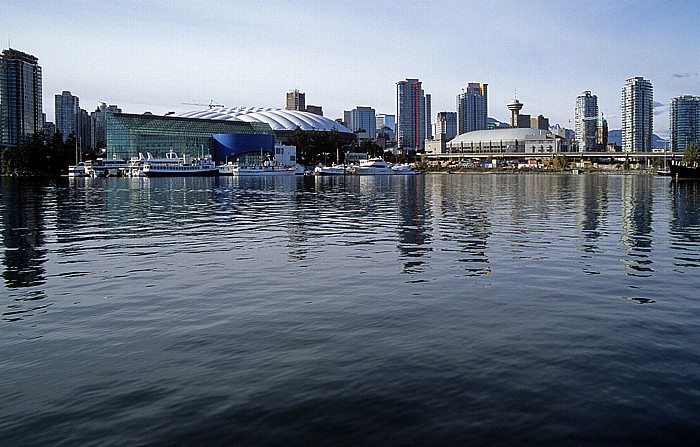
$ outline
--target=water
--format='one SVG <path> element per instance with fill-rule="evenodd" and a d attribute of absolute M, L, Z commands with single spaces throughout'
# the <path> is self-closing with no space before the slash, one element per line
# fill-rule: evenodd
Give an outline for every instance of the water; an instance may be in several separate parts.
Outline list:
<path fill-rule="evenodd" d="M 1 180 L 0 214 L 2 287 L 0 293 L 0 445 L 367 445 L 696 445 L 700 435 L 700 184 L 670 185 L 667 179 L 642 175 L 430 175 L 417 177 L 136 179 Z"/>

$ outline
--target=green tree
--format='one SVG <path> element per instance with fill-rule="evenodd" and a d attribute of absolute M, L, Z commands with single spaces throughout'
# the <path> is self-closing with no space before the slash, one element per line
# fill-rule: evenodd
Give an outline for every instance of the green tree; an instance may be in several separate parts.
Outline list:
<path fill-rule="evenodd" d="M 692 142 L 687 144 L 683 154 L 682 163 L 687 164 L 693 164 L 697 162 L 699 155 L 699 150 L 697 142 Z"/>

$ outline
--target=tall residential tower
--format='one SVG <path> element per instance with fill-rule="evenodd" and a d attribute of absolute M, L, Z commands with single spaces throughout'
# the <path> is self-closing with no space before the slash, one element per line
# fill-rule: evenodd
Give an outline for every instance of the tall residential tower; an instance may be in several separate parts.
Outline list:
<path fill-rule="evenodd" d="M 397 82 L 397 141 L 398 147 L 406 150 L 412 152 L 423 149 L 426 135 L 425 96 L 421 82 L 417 79 L 408 79 Z"/>
<path fill-rule="evenodd" d="M 42 95 L 42 73 L 36 57 L 13 49 L 4 50 L 0 56 L 0 146 L 13 146 L 21 143 L 30 136 L 43 130 Z"/>
<path fill-rule="evenodd" d="M 653 88 L 651 82 L 641 77 L 634 77 L 627 79 L 622 89 L 622 148 L 623 152 L 652 152 L 653 117 Z"/>
<path fill-rule="evenodd" d="M 457 95 L 457 129 L 458 135 L 468 132 L 486 129 L 486 124 L 488 111 L 487 88 L 487 84 L 477 83 L 469 83 L 466 89 L 463 89 L 461 93 Z"/>
<path fill-rule="evenodd" d="M 678 97 L 672 98 L 671 102 L 670 119 L 670 149 L 675 152 L 680 152 L 685 151 L 686 146 L 692 142 L 700 145 L 700 96 L 683 95 Z"/>
<path fill-rule="evenodd" d="M 597 96 L 592 95 L 590 91 L 584 91 L 581 96 L 577 96 L 575 112 L 575 140 L 578 151 L 583 152 L 593 151 L 598 149 L 598 122 L 599 116 Z"/>

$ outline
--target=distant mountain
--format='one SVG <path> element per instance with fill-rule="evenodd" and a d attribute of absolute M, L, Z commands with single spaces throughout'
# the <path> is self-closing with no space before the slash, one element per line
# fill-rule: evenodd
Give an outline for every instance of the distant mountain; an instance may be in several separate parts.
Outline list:
<path fill-rule="evenodd" d="M 610 130 L 608 133 L 608 143 L 614 143 L 619 146 L 623 145 L 622 144 L 622 130 Z M 666 146 L 667 140 L 662 139 L 662 138 L 655 134 L 652 134 L 652 147 L 660 147 L 662 148 Z"/>

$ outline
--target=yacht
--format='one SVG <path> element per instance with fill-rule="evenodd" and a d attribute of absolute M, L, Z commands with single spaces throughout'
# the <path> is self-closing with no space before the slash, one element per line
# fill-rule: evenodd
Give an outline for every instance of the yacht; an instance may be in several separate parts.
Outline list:
<path fill-rule="evenodd" d="M 408 164 L 395 164 L 391 166 L 391 170 L 392 170 L 394 174 L 403 175 L 414 175 L 419 174 L 419 172 L 412 169 L 412 167 Z"/>
<path fill-rule="evenodd" d="M 326 166 L 319 164 L 314 170 L 314 174 L 323 176 L 336 175 L 345 175 L 350 173 L 350 168 L 343 165 L 338 165 Z"/>
<path fill-rule="evenodd" d="M 143 176 L 150 177 L 181 176 L 215 176 L 219 174 L 219 171 L 210 157 L 199 159 L 193 159 L 188 155 L 179 156 L 172 150 L 167 153 L 165 158 L 157 158 L 148 153 L 146 159 L 143 161 L 141 170 Z"/>
<path fill-rule="evenodd" d="M 371 158 L 366 160 L 360 160 L 359 165 L 353 168 L 353 173 L 357 175 L 390 175 L 394 174 L 394 172 L 386 161 L 379 157 L 375 158 Z"/>

